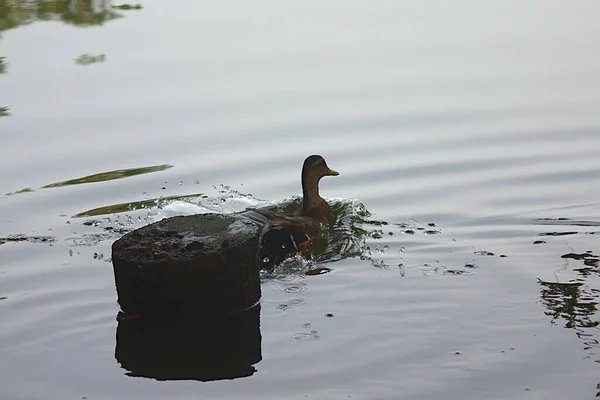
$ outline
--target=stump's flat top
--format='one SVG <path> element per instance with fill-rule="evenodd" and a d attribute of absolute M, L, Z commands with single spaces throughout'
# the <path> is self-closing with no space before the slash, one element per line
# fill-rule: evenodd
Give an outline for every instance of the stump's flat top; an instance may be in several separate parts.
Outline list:
<path fill-rule="evenodd" d="M 238 246 L 250 240 L 257 240 L 260 233 L 260 224 L 245 217 L 241 214 L 224 215 L 220 214 L 200 214 L 196 215 L 171 217 L 143 227 L 127 234 L 113 244 L 113 258 L 119 258 L 142 263 L 159 259 L 179 260 L 197 257 L 209 257 L 213 254 L 222 252 L 227 249 Z"/>

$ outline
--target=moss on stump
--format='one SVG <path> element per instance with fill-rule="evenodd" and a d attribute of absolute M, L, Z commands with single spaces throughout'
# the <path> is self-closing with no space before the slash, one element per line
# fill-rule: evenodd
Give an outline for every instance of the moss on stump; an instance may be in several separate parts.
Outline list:
<path fill-rule="evenodd" d="M 261 297 L 258 253 L 261 224 L 246 217 L 242 213 L 228 216 L 219 214 L 206 214 L 168 218 L 128 233 L 114 243 L 112 247 L 112 259 L 119 305 L 126 314 L 137 314 L 142 317 L 193 319 L 224 315 L 253 306 Z"/>

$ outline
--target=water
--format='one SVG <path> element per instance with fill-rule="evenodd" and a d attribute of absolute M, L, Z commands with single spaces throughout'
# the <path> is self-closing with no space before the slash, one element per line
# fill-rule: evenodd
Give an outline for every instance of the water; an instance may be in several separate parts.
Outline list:
<path fill-rule="evenodd" d="M 180 1 L 144 3 L 139 10 L 115 10 L 119 18 L 78 13 L 87 2 L 49 2 L 50 15 L 16 10 L 22 2 L 9 2 L 0 7 L 0 72 L 0 107 L 8 107 L 0 119 L 0 241 L 0 394 L 3 399 L 259 398 L 388 399 L 475 398 L 498 399 L 594 398 L 600 390 L 598 328 L 600 197 L 598 149 L 600 145 L 600 64 L 597 2 L 478 2 L 463 0 L 456 2 L 304 2 L 292 5 L 274 1 L 219 3 Z M 263 280 L 260 319 L 260 359 L 245 378 L 204 382 L 193 379 L 160 381 L 134 376 L 115 359 L 118 308 L 110 259 L 110 244 L 125 232 L 166 216 L 198 212 L 230 212 L 252 206 L 282 201 L 300 193 L 299 174 L 304 157 L 318 152 L 342 175 L 322 180 L 321 193 L 332 201 L 364 205 L 372 214 L 363 227 L 368 232 L 360 255 L 315 265 L 332 271 L 307 277 L 302 262 Z"/>

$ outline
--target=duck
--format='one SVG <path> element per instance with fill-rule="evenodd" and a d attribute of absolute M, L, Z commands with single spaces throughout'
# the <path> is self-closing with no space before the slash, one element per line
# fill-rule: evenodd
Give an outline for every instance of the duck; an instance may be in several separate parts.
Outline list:
<path fill-rule="evenodd" d="M 326 176 L 336 176 L 340 173 L 330 168 L 321 155 L 310 155 L 304 161 L 301 174 L 301 181 L 303 198 L 297 209 L 291 213 L 270 212 L 256 209 L 250 209 L 264 216 L 266 220 L 260 236 L 260 242 L 259 257 L 261 269 L 270 270 L 286 258 L 298 253 L 308 254 L 314 245 L 316 240 L 321 232 L 331 226 L 333 222 L 330 207 L 326 200 L 321 197 L 319 191 L 319 181 Z"/>

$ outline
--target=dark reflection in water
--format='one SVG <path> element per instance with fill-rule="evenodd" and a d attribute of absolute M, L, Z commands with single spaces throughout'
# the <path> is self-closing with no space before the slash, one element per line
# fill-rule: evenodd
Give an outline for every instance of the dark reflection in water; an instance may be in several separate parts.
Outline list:
<path fill-rule="evenodd" d="M 239 378 L 253 375 L 256 371 L 254 365 L 262 360 L 260 322 L 260 304 L 251 309 L 230 315 L 227 319 L 215 321 L 205 321 L 194 323 L 178 323 L 166 321 L 148 321 L 137 319 L 129 319 L 121 314 L 117 318 L 115 358 L 126 371 L 128 376 L 151 378 L 158 380 L 191 380 L 208 381 Z"/>
<path fill-rule="evenodd" d="M 592 253 L 592 251 L 587 251 L 579 254 L 575 253 L 570 253 L 562 255 L 561 258 L 566 259 L 572 259 L 582 261 L 585 267 L 575 268 L 574 270 L 579 272 L 584 278 L 595 272 L 597 273 L 600 272 L 599 267 L 600 258 Z"/>
<path fill-rule="evenodd" d="M 600 317 L 598 313 L 598 299 L 600 295 L 600 289 L 597 289 L 597 280 L 600 275 L 600 257 L 591 250 L 579 252 L 573 250 L 560 256 L 565 261 L 574 263 L 573 272 L 577 273 L 577 277 L 568 281 L 559 282 L 539 280 L 541 288 L 541 302 L 546 308 L 545 314 L 551 317 L 553 324 L 563 324 L 565 328 L 572 329 L 583 342 L 587 354 L 586 358 L 594 359 L 596 363 L 600 363 L 600 359 L 597 354 L 600 347 L 598 336 L 600 329 Z M 599 221 L 577 220 L 567 218 L 543 218 L 535 221 L 542 225 L 551 225 L 555 227 L 553 230 L 540 233 L 538 235 L 550 237 L 574 236 L 574 238 L 597 233 L 592 230 L 600 225 Z M 572 226 L 576 226 L 582 231 L 573 231 Z M 539 241 L 540 245 L 547 242 Z"/>
<path fill-rule="evenodd" d="M 8 64 L 5 60 L 6 60 L 6 57 L 1 57 L 0 55 L 0 74 L 3 74 L 7 72 L 7 68 Z M 11 109 L 7 106 L 0 106 L 0 117 L 6 116 L 10 116 L 11 115 L 9 111 Z M 0 10 L 0 14 L 1 16 L 1 12 Z"/>
<path fill-rule="evenodd" d="M 597 309 L 597 294 L 592 292 L 579 282 L 548 282 L 540 280 L 542 302 L 548 309 L 545 314 L 552 317 L 553 323 L 563 320 L 565 328 L 592 328 L 598 326 L 599 322 L 592 319 Z"/>
<path fill-rule="evenodd" d="M 54 242 L 58 240 L 58 238 L 53 236 L 30 236 L 22 234 L 14 234 L 4 237 L 0 237 L 0 244 L 3 244 L 7 242 L 19 242 L 40 243 L 49 243 Z"/>
<path fill-rule="evenodd" d="M 38 21 L 47 21 L 56 20 L 79 27 L 84 27 L 101 25 L 109 21 L 124 16 L 114 9 L 126 10 L 141 9 L 141 5 L 133 5 L 125 4 L 113 7 L 111 0 L 22 0 L 9 1 L 1 0 L 0 4 L 0 40 L 2 36 L 2 32 Z M 98 62 L 102 62 L 106 59 L 104 54 L 93 56 L 84 54 L 74 59 L 76 63 L 84 65 Z M 6 73 L 8 64 L 5 57 L 0 57 L 0 74 Z M 11 115 L 9 106 L 0 106 L 0 117 L 6 117 Z"/>
<path fill-rule="evenodd" d="M 106 22 L 123 16 L 115 11 L 110 0 L 57 0 L 53 1 L 43 0 L 34 1 L 28 0 L 18 0 L 16 1 L 4 1 L 0 2 L 0 31 L 14 28 L 37 21 L 57 20 L 77 26 L 86 26 L 101 25 Z"/>
<path fill-rule="evenodd" d="M 569 218 L 541 218 L 535 220 L 535 223 L 543 225 L 561 226 L 565 226 L 572 227 L 570 226 L 587 227 L 599 227 L 600 223 L 595 221 L 578 220 L 574 220 Z M 558 231 L 542 232 L 537 235 L 542 236 L 568 236 L 580 234 L 595 234 L 599 231 L 586 231 L 582 232 L 569 230 L 570 231 Z"/>
<path fill-rule="evenodd" d="M 596 337 L 598 333 L 600 322 L 597 315 L 600 290 L 592 287 L 588 284 L 587 280 L 594 275 L 598 276 L 600 271 L 598 267 L 600 258 L 591 251 L 587 251 L 583 253 L 567 253 L 560 257 L 564 259 L 570 259 L 583 262 L 583 267 L 573 269 L 579 273 L 580 277 L 575 280 L 567 282 L 549 282 L 540 280 L 542 304 L 547 308 L 546 315 L 552 317 L 552 323 L 563 322 L 565 328 L 574 329 L 577 335 L 584 343 L 584 350 L 589 351 L 589 358 L 597 356 L 595 349 L 600 348 L 600 343 Z M 595 360 L 600 363 L 600 358 Z"/>

